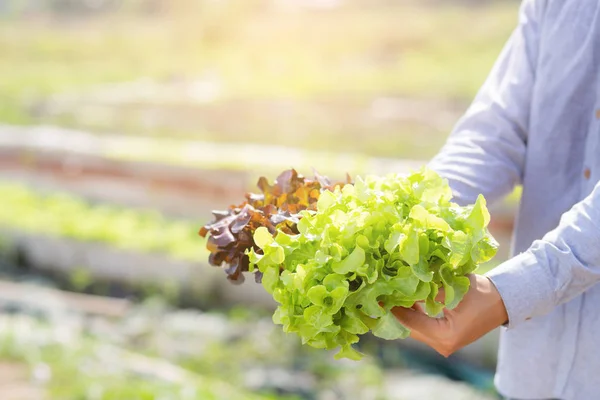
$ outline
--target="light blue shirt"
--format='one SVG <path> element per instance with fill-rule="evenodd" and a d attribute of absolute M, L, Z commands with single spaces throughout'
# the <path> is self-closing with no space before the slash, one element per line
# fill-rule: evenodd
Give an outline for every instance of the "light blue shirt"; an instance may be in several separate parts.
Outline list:
<path fill-rule="evenodd" d="M 501 332 L 498 367 L 495 381 L 498 389 L 505 396 L 523 399 L 558 398 L 568 400 L 600 399 L 600 284 L 600 160 L 600 0 L 525 0 L 521 7 L 519 23 L 486 82 L 465 115 L 457 124 L 447 143 L 429 165 L 448 179 L 459 203 L 472 203 L 480 192 L 491 202 L 501 199 L 518 184 L 523 184 L 523 194 L 514 231 L 513 258 L 487 274 L 500 292 L 508 311 L 509 323 Z"/>

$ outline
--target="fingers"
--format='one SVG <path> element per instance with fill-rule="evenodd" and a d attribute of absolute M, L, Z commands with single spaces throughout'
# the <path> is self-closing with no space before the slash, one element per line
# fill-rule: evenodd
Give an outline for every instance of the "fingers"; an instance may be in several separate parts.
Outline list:
<path fill-rule="evenodd" d="M 487 278 L 470 275 L 471 286 L 459 305 L 452 310 L 444 310 L 444 318 L 432 318 L 426 315 L 418 303 L 411 308 L 394 307 L 390 310 L 397 320 L 411 330 L 411 337 L 432 347 L 442 355 L 448 357 L 459 349 L 472 342 L 507 320 L 508 316 L 501 297 L 491 282 Z M 440 289 L 436 296 L 436 301 L 441 302 L 445 301 L 445 292 Z"/>
<path fill-rule="evenodd" d="M 433 340 L 429 337 L 415 330 L 411 330 L 410 332 L 410 336 L 411 338 L 427 345 L 433 348 L 435 344 Z"/>
<path fill-rule="evenodd" d="M 391 310 L 394 316 L 403 324 L 412 331 L 410 336 L 414 339 L 423 343 L 431 347 L 443 356 L 448 358 L 456 349 L 450 335 L 448 320 L 445 318 L 432 318 L 421 312 L 415 311 L 412 309 L 397 307 Z"/>
<path fill-rule="evenodd" d="M 439 321 L 436 319 L 428 316 L 422 312 L 409 308 L 395 307 L 390 310 L 396 318 L 404 325 L 412 331 L 416 331 L 422 334 L 429 332 L 435 332 L 439 326 Z"/>
<path fill-rule="evenodd" d="M 416 304 L 410 309 L 400 307 L 396 307 L 391 310 L 392 314 L 405 326 L 410 329 L 410 337 L 431 347 L 435 347 L 435 343 L 427 334 L 422 332 L 415 328 L 415 325 L 420 326 L 420 323 L 414 323 L 414 319 L 421 318 L 419 315 L 423 317 L 428 318 L 423 312 L 419 305 Z"/>
<path fill-rule="evenodd" d="M 437 338 L 441 332 L 445 319 L 443 318 L 439 319 L 428 316 L 423 309 L 423 304 L 416 302 L 411 308 L 397 307 L 393 307 L 390 311 L 400 323 L 401 323 L 410 330 L 410 337 L 431 347 L 437 348 Z"/>
<path fill-rule="evenodd" d="M 431 346 L 431 344 L 428 338 L 424 335 L 417 331 L 418 330 L 411 329 L 410 332 L 410 337 L 416 340 L 429 345 Z M 415 302 L 412 307 L 409 308 L 413 310 L 420 313 L 425 314 L 424 307 L 424 305 L 420 302 Z"/>

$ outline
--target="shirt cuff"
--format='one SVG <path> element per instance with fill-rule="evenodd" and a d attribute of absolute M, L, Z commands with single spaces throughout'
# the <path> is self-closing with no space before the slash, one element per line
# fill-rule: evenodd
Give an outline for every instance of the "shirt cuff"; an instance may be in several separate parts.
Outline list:
<path fill-rule="evenodd" d="M 507 328 L 511 329 L 530 319 L 535 316 L 543 314 L 554 306 L 554 294 L 548 273 L 540 264 L 532 253 L 526 252 L 516 256 L 485 274 L 492 282 L 498 291 L 505 305 L 509 319 Z"/>

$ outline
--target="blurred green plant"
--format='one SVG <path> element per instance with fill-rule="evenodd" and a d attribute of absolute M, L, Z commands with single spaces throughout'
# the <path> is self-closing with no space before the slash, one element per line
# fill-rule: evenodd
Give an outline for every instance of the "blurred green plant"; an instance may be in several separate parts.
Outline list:
<path fill-rule="evenodd" d="M 78 331 L 78 327 L 68 326 L 62 327 L 27 318 L 2 316 L 3 328 L 0 332 L 0 359 L 25 363 L 30 368 L 32 377 L 31 384 L 43 388 L 49 399 L 66 400 L 92 399 L 103 400 L 194 400 L 198 399 L 215 400 L 227 399 L 238 400 L 260 400 L 277 399 L 273 396 L 254 394 L 221 380 L 214 376 L 208 377 L 181 368 L 164 360 L 152 358 L 106 342 Z"/>
<path fill-rule="evenodd" d="M 36 120 L 36 102 L 50 94 L 84 89 L 100 84 L 129 81 L 142 77 L 177 80 L 213 76 L 220 89 L 220 98 L 250 98 L 259 100 L 272 97 L 293 99 L 338 98 L 369 98 L 382 95 L 412 96 L 430 98 L 470 99 L 479 87 L 516 21 L 517 2 L 490 2 L 474 7 L 447 2 L 424 5 L 418 2 L 372 3 L 351 2 L 328 12 L 280 9 L 265 1 L 234 0 L 226 2 L 202 1 L 169 3 L 164 14 L 102 13 L 85 20 L 85 25 L 40 19 L 17 19 L 0 22 L 0 51 L 3 61 L 0 65 L 0 120 L 13 123 L 30 123 Z"/>
<path fill-rule="evenodd" d="M 343 116 L 321 117 L 295 115 L 282 122 L 268 122 L 274 115 L 290 113 L 285 102 L 319 101 L 325 106 L 330 102 L 346 102 L 368 106 L 378 97 L 405 97 L 427 99 L 445 99 L 462 104 L 470 100 L 482 82 L 516 22 L 517 2 L 495 1 L 472 7 L 452 2 L 368 2 L 352 1 L 328 11 L 277 7 L 268 1 L 233 0 L 228 2 L 202 1 L 165 2 L 164 13 L 100 13 L 79 23 L 65 23 L 50 19 L 17 19 L 0 22 L 0 121 L 11 123 L 33 123 L 48 122 L 94 129 L 94 119 L 103 122 L 96 129 L 146 134 L 179 135 L 217 141 L 272 143 L 274 129 L 279 144 L 364 152 L 375 155 L 426 157 L 436 150 L 450 128 L 447 122 L 437 123 L 436 105 L 427 109 L 433 123 L 422 125 L 408 120 L 371 129 Z M 140 121 L 112 123 L 112 118 L 102 118 L 106 109 L 100 99 L 100 118 L 90 118 L 86 104 L 75 106 L 81 116 L 59 115 L 53 121 L 46 111 L 54 106 L 47 96 L 68 93 L 84 94 L 106 84 L 134 81 L 140 78 L 186 86 L 186 91 L 196 91 L 198 81 L 215 89 L 204 105 L 212 115 L 223 120 L 212 128 L 194 120 L 191 126 L 151 126 L 143 109 Z M 244 119 L 244 129 L 224 127 L 244 107 L 251 109 L 266 99 L 279 99 L 285 101 L 274 110 L 256 112 Z M 182 98 L 181 103 L 161 107 L 192 111 L 195 107 Z M 223 103 L 232 102 L 222 109 L 211 109 Z M 354 109 L 346 107 L 342 113 L 352 114 Z M 96 100 L 92 97 L 89 102 L 93 109 Z"/>
<path fill-rule="evenodd" d="M 84 267 L 80 267 L 75 269 L 72 273 L 69 274 L 68 279 L 70 286 L 76 291 L 82 292 L 93 282 L 93 278 L 88 270 Z"/>
<path fill-rule="evenodd" d="M 41 312 L 41 319 L 26 314 L 0 315 L 0 362 L 8 360 L 26 365 L 32 374 L 29 383 L 45 390 L 49 399 L 72 400 L 87 399 L 110 400 L 178 400 L 193 399 L 272 400 L 317 399 L 328 393 L 336 393 L 336 398 L 384 398 L 362 395 L 380 393 L 383 372 L 371 358 L 358 363 L 343 363 L 336 361 L 325 352 L 309 351 L 294 338 L 285 335 L 257 311 L 246 308 L 247 318 L 243 320 L 228 319 L 223 313 L 203 313 L 170 309 L 162 302 L 151 300 L 136 308 L 123 320 L 110 320 L 98 317 L 91 322 L 79 315 Z"/>
<path fill-rule="evenodd" d="M 105 243 L 118 248 L 137 251 L 163 253 L 181 259 L 196 261 L 207 257 L 207 253 L 197 233 L 197 228 L 201 224 L 190 221 L 169 219 L 154 210 L 131 209 L 102 204 L 92 204 L 82 199 L 63 193 L 42 194 L 21 184 L 0 182 L 0 196 L 2 203 L 0 210 L 0 227 L 85 241 Z"/>

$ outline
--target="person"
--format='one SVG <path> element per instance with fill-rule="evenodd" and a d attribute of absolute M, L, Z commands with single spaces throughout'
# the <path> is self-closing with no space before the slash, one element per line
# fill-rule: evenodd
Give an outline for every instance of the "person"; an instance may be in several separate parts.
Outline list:
<path fill-rule="evenodd" d="M 583 400 L 600 398 L 600 286 L 600 155 L 600 2 L 596 0 L 525 0 L 520 7 L 519 22 L 486 81 L 466 113 L 459 121 L 439 154 L 430 162 L 430 166 L 449 181 L 458 204 L 473 203 L 480 192 L 491 202 L 506 196 L 517 184 L 522 184 L 523 191 L 515 226 L 512 249 L 514 256 L 484 276 L 470 275 L 471 286 L 462 303 L 439 318 L 430 318 L 417 309 L 394 308 L 391 312 L 412 331 L 412 337 L 429 345 L 446 356 L 502 325 L 495 383 L 500 394 L 509 398 Z"/>

